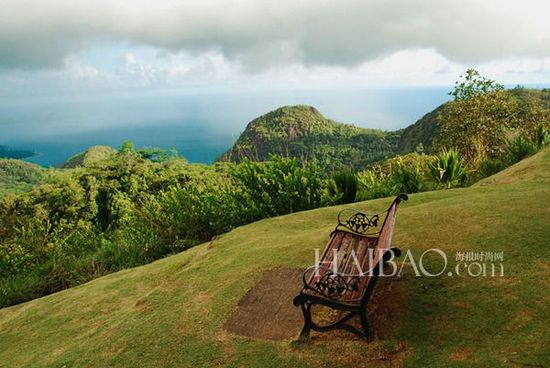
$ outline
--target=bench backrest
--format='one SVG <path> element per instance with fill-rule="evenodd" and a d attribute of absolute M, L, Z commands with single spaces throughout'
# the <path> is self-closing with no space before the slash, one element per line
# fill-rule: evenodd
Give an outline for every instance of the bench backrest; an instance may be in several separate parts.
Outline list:
<path fill-rule="evenodd" d="M 404 194 L 400 194 L 395 199 L 387 211 L 373 215 L 366 214 L 352 209 L 346 209 L 340 212 L 338 217 L 339 223 L 331 234 L 330 240 L 319 259 L 321 268 L 312 274 L 308 283 L 309 288 L 326 297 L 344 302 L 356 302 L 365 297 L 371 278 L 375 282 L 375 275 L 369 276 L 371 270 L 375 273 L 379 263 L 390 249 L 393 231 L 395 223 L 397 208 L 400 202 L 409 198 Z M 334 274 L 333 269 L 337 269 L 337 275 Z M 379 222 L 383 216 L 383 223 Z M 364 275 L 360 275 L 361 271 Z"/>

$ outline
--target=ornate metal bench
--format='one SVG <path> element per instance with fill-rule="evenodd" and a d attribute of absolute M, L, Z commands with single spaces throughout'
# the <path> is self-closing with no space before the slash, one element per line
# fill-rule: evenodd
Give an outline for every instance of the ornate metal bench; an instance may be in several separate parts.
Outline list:
<path fill-rule="evenodd" d="M 342 328 L 365 337 L 371 342 L 373 335 L 367 321 L 366 312 L 367 304 L 382 270 L 385 264 L 394 256 L 400 256 L 401 252 L 398 248 L 391 248 L 391 242 L 396 216 L 397 207 L 401 201 L 409 199 L 406 194 L 400 194 L 395 199 L 387 211 L 373 215 L 367 214 L 351 209 L 343 209 L 338 216 L 338 224 L 330 236 L 330 240 L 319 259 L 319 263 L 308 268 L 303 275 L 304 286 L 300 293 L 294 298 L 294 305 L 301 307 L 304 317 L 304 325 L 300 337 L 305 337 L 309 335 L 310 330 L 319 331 L 325 331 L 335 328 Z M 340 315 L 346 314 L 335 322 L 324 326 L 319 325 L 313 321 L 311 307 L 314 305 L 323 305 L 341 311 Z M 359 314 L 363 331 L 345 323 Z M 383 217 L 383 224 L 379 223 Z"/>

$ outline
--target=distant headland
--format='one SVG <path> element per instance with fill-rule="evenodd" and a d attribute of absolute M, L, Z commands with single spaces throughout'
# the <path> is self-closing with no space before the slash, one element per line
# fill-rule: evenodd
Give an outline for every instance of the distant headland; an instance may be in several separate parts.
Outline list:
<path fill-rule="evenodd" d="M 36 152 L 31 151 L 27 150 L 23 150 L 13 149 L 8 146 L 2 145 L 0 145 L 0 158 L 22 159 L 28 158 L 32 157 L 36 155 Z"/>

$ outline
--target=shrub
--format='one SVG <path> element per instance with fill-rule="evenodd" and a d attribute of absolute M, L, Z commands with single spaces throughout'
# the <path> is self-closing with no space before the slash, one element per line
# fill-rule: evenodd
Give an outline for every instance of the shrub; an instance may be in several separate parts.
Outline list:
<path fill-rule="evenodd" d="M 245 205 L 246 211 L 245 215 L 249 221 L 301 211 L 319 207 L 322 203 L 323 183 L 320 170 L 315 162 L 302 166 L 298 165 L 296 158 L 286 159 L 279 156 L 270 155 L 271 160 L 261 163 L 245 160 L 230 171 L 231 176 L 238 184 L 235 194 L 237 201 Z"/>
<path fill-rule="evenodd" d="M 393 189 L 391 181 L 391 177 L 392 176 L 378 170 L 373 169 L 369 169 L 358 174 L 359 185 L 361 190 L 357 193 L 356 200 L 361 201 L 378 198 L 381 198 L 389 196 L 393 194 Z"/>
<path fill-rule="evenodd" d="M 392 194 L 405 193 L 416 193 L 424 190 L 426 185 L 424 178 L 424 175 L 421 171 L 418 165 L 407 165 L 400 161 L 399 163 L 392 172 L 391 176 L 392 188 Z"/>
<path fill-rule="evenodd" d="M 408 193 L 415 193 L 430 189 L 429 183 L 425 181 L 425 173 L 419 161 L 411 161 L 406 163 L 398 157 L 390 160 L 393 162 L 390 166 L 376 166 L 358 174 L 361 190 L 358 194 L 357 200 L 365 200 L 396 195 L 403 192 Z M 385 171 L 383 167 L 391 169 L 391 171 Z M 422 156 L 430 157 L 425 155 Z"/>
<path fill-rule="evenodd" d="M 154 234 L 164 240 L 165 244 L 177 244 L 179 251 L 210 239 L 214 235 L 226 232 L 242 223 L 241 208 L 232 192 L 232 186 L 224 182 L 214 183 L 191 181 L 181 185 L 177 185 L 161 192 L 155 196 L 149 196 L 144 202 L 137 213 L 139 219 L 136 220 L 143 232 L 154 230 Z"/>
<path fill-rule="evenodd" d="M 189 165 L 181 158 L 156 157 L 156 162 L 143 158 L 143 152 L 136 152 L 130 142 L 125 142 L 118 153 L 89 167 L 70 171 L 49 184 L 41 185 L 31 192 L 20 196 L 8 196 L 0 202 L 0 273 L 0 307 L 24 301 L 79 284 L 108 273 L 150 262 L 171 253 L 178 252 L 210 239 L 214 235 L 226 232 L 237 226 L 259 219 L 322 206 L 323 182 L 317 164 L 298 165 L 295 159 L 288 160 L 273 156 L 271 161 L 264 163 L 246 162 L 228 169 L 227 165 L 203 166 Z M 157 156 L 158 151 L 147 152 Z"/>
<path fill-rule="evenodd" d="M 415 152 L 386 159 L 386 160 L 369 165 L 367 169 L 373 169 L 379 173 L 391 174 L 398 166 L 403 164 L 407 166 L 416 167 L 421 171 L 424 172 L 429 170 L 429 166 L 434 162 L 436 158 L 434 155 L 430 155 L 422 153 Z"/>
<path fill-rule="evenodd" d="M 449 188 L 461 185 L 465 182 L 466 177 L 468 173 L 468 170 L 466 162 L 460 158 L 457 149 L 443 149 L 440 155 L 438 156 L 436 161 L 430 165 L 429 173 L 432 179 L 439 185 Z"/>
<path fill-rule="evenodd" d="M 545 146 L 550 144 L 550 133 L 549 129 L 544 126 L 543 124 L 539 124 L 535 132 L 535 143 L 536 145 L 539 149 Z"/>
<path fill-rule="evenodd" d="M 506 161 L 500 158 L 495 159 L 487 160 L 482 161 L 478 173 L 479 179 L 493 175 L 505 169 L 508 165 Z"/>
<path fill-rule="evenodd" d="M 508 140 L 507 159 L 510 165 L 520 161 L 525 158 L 537 152 L 538 148 L 537 144 L 530 141 L 525 135 L 522 130 L 519 135 L 512 140 Z"/>
<path fill-rule="evenodd" d="M 497 158 L 482 161 L 478 171 L 478 179 L 492 175 L 535 153 L 546 146 L 550 144 L 550 133 L 544 124 L 539 124 L 531 134 L 526 134 L 522 131 L 513 139 L 508 141 L 508 146 L 504 155 Z"/>
<path fill-rule="evenodd" d="M 329 180 L 327 184 L 327 195 L 329 203 L 342 204 L 351 203 L 355 202 L 359 184 L 357 176 L 352 171 L 343 170 L 333 175 L 332 179 Z"/>

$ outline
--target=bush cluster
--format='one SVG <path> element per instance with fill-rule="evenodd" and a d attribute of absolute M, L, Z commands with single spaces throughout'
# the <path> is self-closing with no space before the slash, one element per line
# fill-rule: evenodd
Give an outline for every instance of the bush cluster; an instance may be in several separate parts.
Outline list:
<path fill-rule="evenodd" d="M 0 306 L 11 305 L 70 287 L 114 271 L 150 262 L 169 254 L 181 251 L 241 225 L 260 219 L 318 207 L 324 204 L 324 181 L 316 164 L 299 165 L 296 160 L 272 156 L 270 161 L 263 163 L 246 161 L 238 165 L 226 164 L 195 166 L 187 164 L 184 159 L 176 157 L 157 162 L 144 157 L 141 152 L 124 148 L 110 158 L 99 161 L 90 167 L 71 170 L 69 175 L 59 175 L 56 180 L 39 186 L 29 193 L 17 196 L 8 195 L 0 203 L 0 221 L 3 225 L 0 229 Z"/>

